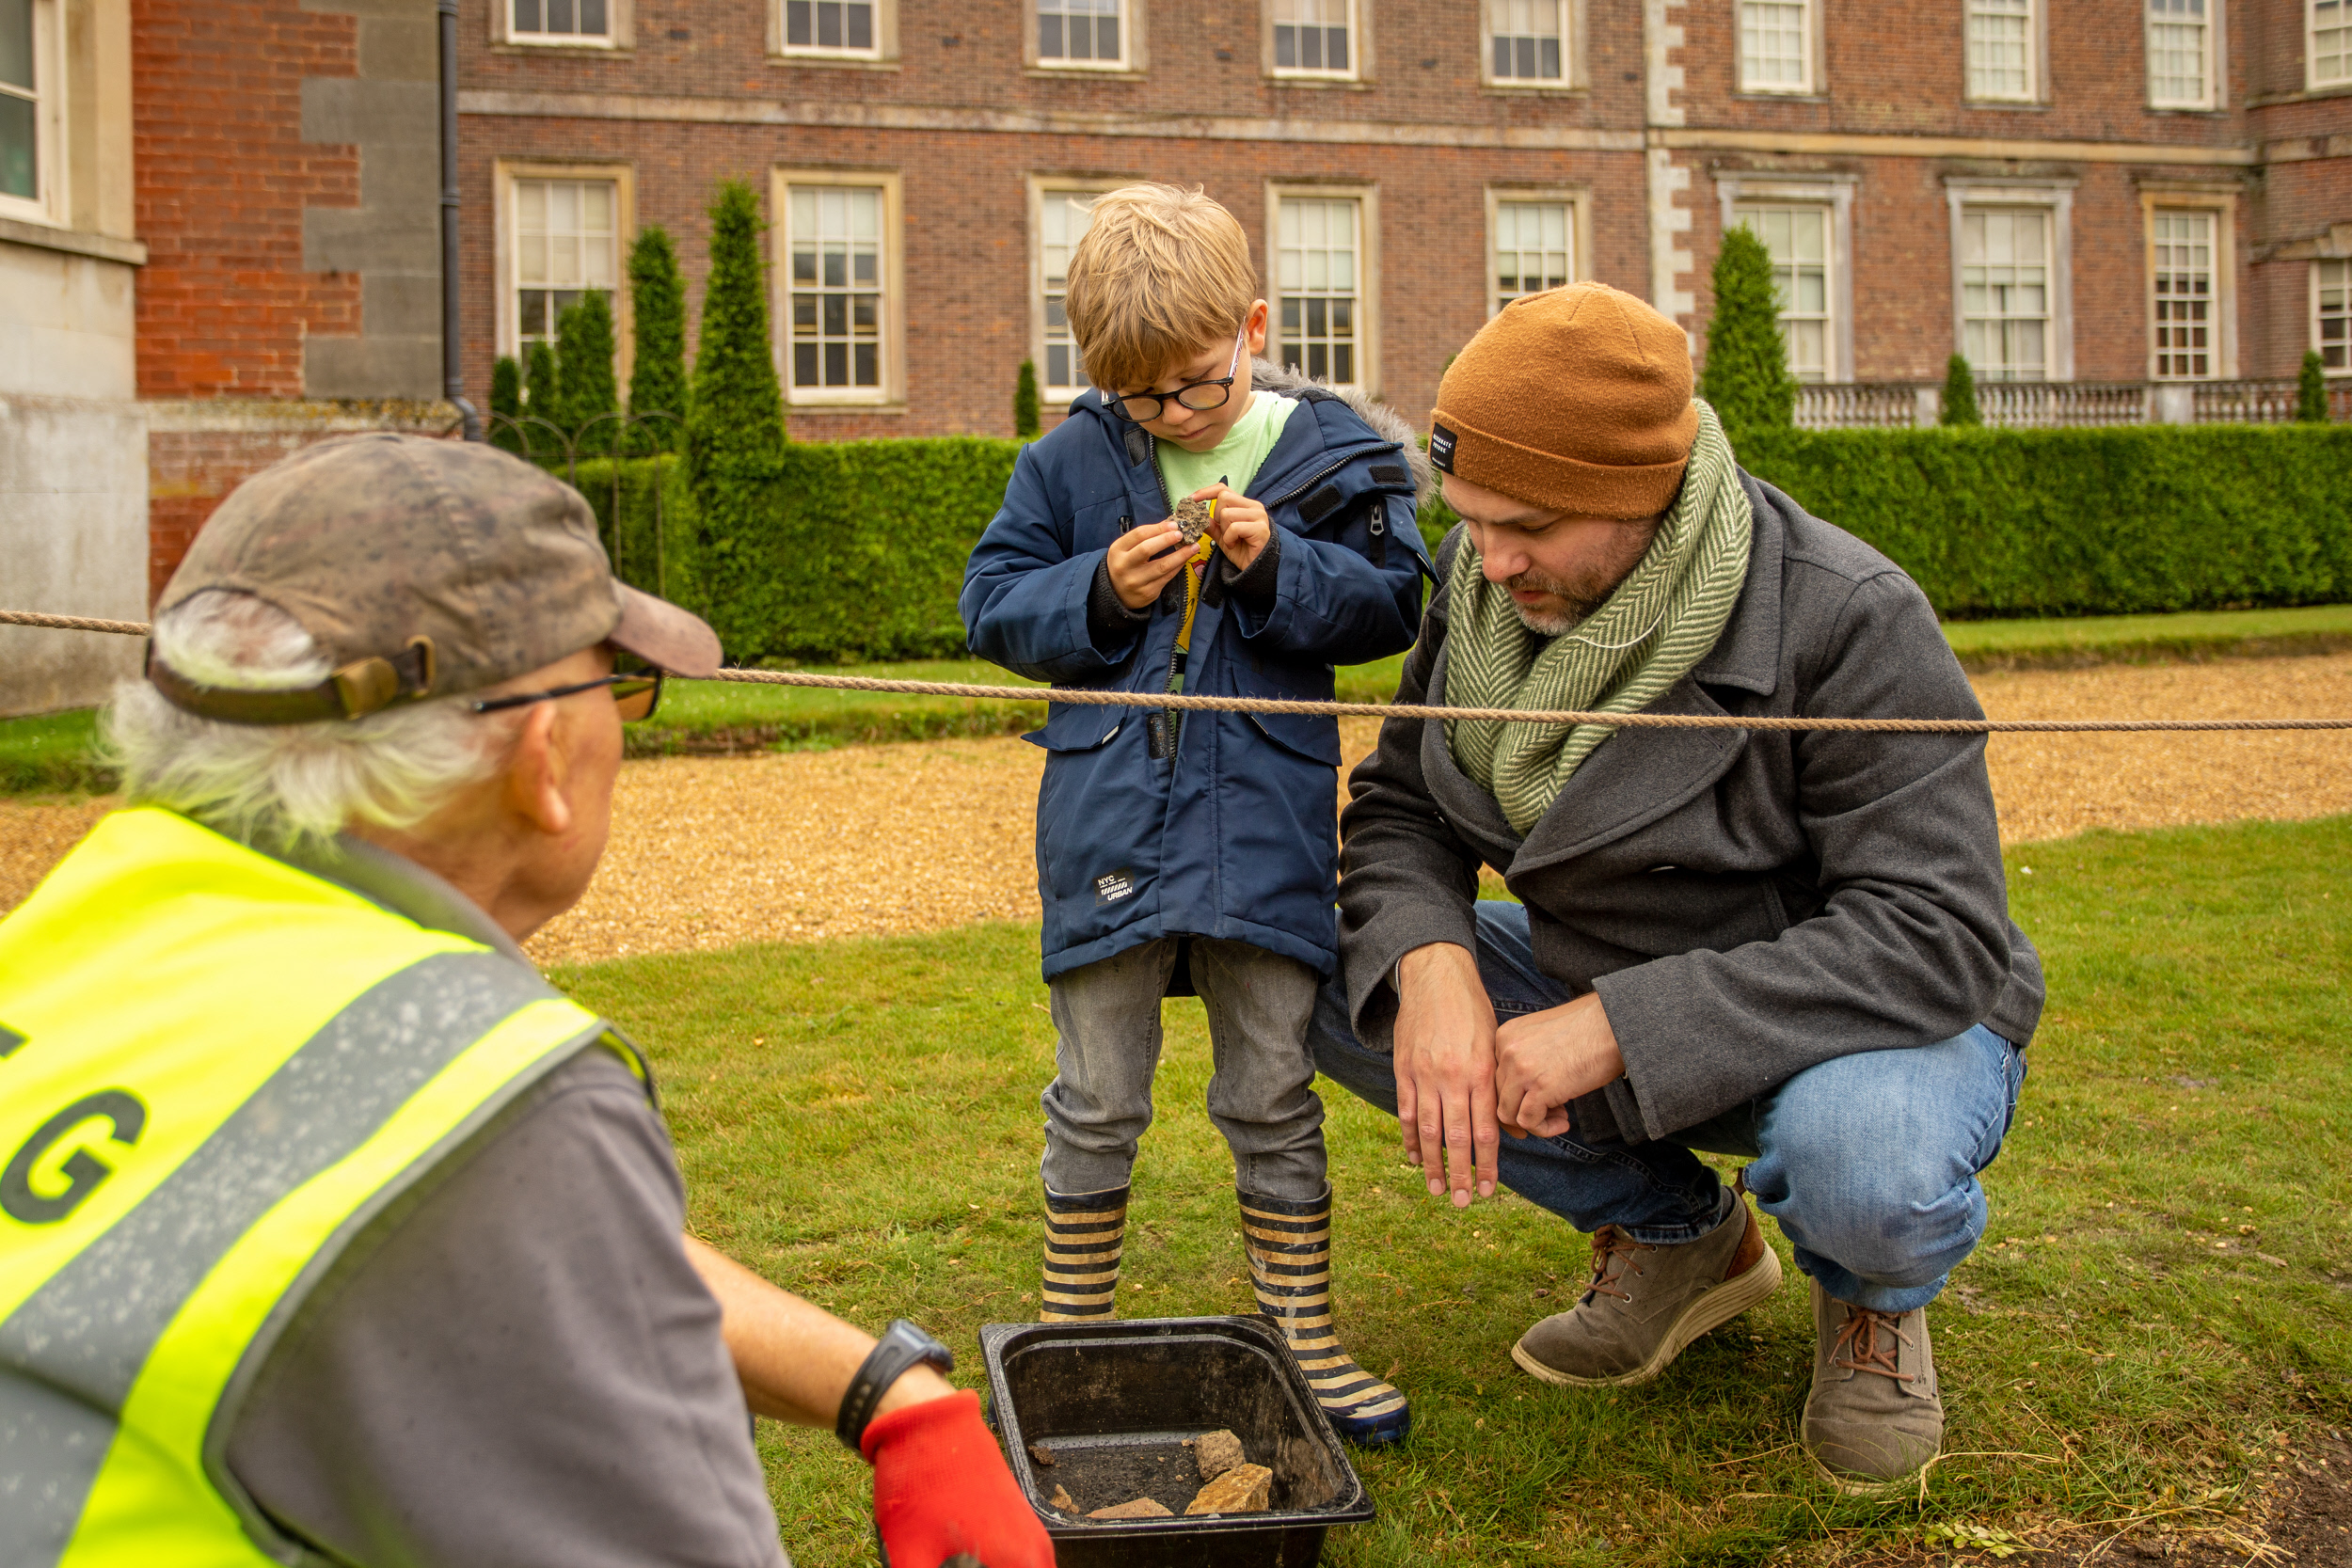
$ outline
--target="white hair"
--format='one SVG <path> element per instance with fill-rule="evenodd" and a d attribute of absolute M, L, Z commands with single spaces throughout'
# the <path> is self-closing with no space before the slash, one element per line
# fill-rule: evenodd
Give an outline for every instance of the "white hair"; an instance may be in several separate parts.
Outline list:
<path fill-rule="evenodd" d="M 446 698 L 395 707 L 358 719 L 269 726 L 233 724 L 193 715 L 172 705 L 146 680 L 120 683 L 104 720 L 105 745 L 132 803 L 160 805 L 184 814 L 236 840 L 279 850 L 304 840 L 328 838 L 355 821 L 405 831 L 433 815 L 459 790 L 492 772 L 511 752 L 517 726 L 508 716 L 477 716 L 461 700 Z M 304 689 L 330 676 L 329 662 L 307 631 L 291 616 L 251 594 L 213 591 L 195 595 L 155 618 L 152 656 L 187 680 L 207 687 L 259 690 Z"/>

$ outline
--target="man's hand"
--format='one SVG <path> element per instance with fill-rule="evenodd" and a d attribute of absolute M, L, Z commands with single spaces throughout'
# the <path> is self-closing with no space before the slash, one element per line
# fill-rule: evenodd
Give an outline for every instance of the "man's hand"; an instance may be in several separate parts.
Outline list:
<path fill-rule="evenodd" d="M 991 1568 L 1052 1568 L 1055 1553 L 1043 1525 L 1022 1494 L 981 1418 L 978 1395 L 964 1389 L 946 1397 L 924 1400 L 876 1417 L 868 1425 L 861 1447 L 874 1466 L 874 1515 L 892 1568 L 936 1568 L 961 1553 Z"/>
<path fill-rule="evenodd" d="M 1108 547 L 1106 562 L 1110 581 L 1121 603 L 1131 610 L 1142 610 L 1155 601 L 1169 579 L 1182 568 L 1190 551 L 1184 546 L 1182 532 L 1171 520 L 1135 527 Z"/>
<path fill-rule="evenodd" d="M 1197 490 L 1192 499 L 1214 499 L 1217 503 L 1206 530 L 1238 573 L 1246 571 L 1253 564 L 1268 540 L 1271 525 L 1264 505 L 1221 483 Z"/>
<path fill-rule="evenodd" d="M 1470 1205 L 1473 1180 L 1479 1196 L 1491 1196 L 1496 1189 L 1499 1137 L 1496 1092 L 1496 1020 L 1471 953 L 1456 944 L 1438 943 L 1412 950 L 1399 965 L 1400 993 L 1393 1053 L 1401 1134 L 1406 1158 L 1422 1168 L 1432 1196 L 1450 1190 L 1456 1208 Z"/>
<path fill-rule="evenodd" d="M 1495 1033 L 1497 1100 L 1505 1127 L 1516 1135 L 1556 1136 L 1569 1129 L 1565 1104 L 1624 1075 L 1624 1063 L 1603 1006 L 1597 993 L 1588 993 L 1565 1004 L 1512 1019 Z"/>

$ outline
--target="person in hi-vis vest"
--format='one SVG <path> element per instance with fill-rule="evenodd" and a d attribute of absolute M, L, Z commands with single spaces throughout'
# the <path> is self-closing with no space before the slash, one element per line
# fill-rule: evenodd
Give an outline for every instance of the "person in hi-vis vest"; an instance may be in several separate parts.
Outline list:
<path fill-rule="evenodd" d="M 548 987 L 516 944 L 580 897 L 605 845 L 625 721 L 650 714 L 664 673 L 710 674 L 720 644 L 696 617 L 613 580 L 587 503 L 540 468 L 484 446 L 374 433 L 318 444 L 248 481 L 218 509 L 158 603 L 146 679 L 122 686 L 106 721 L 130 804 L 101 823 L 0 927 L 0 1565 L 73 1568 L 325 1563 L 380 1568 L 785 1564 L 748 1413 L 825 1426 L 874 1464 L 875 1523 L 894 1568 L 1046 1568 L 1052 1549 L 940 1343 L 904 1321 L 877 1339 L 683 1236 L 684 1191 L 643 1057 L 617 1031 Z"/>

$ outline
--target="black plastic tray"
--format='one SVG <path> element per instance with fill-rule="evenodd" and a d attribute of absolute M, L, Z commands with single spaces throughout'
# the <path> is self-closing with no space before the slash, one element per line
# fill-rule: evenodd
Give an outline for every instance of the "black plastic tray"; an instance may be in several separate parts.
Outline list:
<path fill-rule="evenodd" d="M 1053 1538 L 1059 1568 L 1308 1568 L 1316 1562 L 1328 1527 L 1370 1521 L 1375 1513 L 1343 1447 L 1278 1333 L 1260 1317 L 1212 1318 L 984 1325 L 979 1332 L 994 1418 L 1014 1474 Z M 1090 1522 L 1058 1513 L 1049 1505 L 1061 1465 L 1042 1469 L 1032 1461 L 1029 1444 L 1070 1454 L 1073 1473 L 1089 1460 L 1177 1452 L 1183 1439 L 1223 1429 L 1236 1433 L 1250 1458 L 1275 1470 L 1271 1510 L 1250 1514 L 1184 1517 L 1130 1521 Z"/>

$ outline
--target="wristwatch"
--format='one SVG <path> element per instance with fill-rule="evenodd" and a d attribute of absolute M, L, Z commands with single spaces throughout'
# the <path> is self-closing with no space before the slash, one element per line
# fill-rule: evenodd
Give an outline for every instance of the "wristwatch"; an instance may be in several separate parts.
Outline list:
<path fill-rule="evenodd" d="M 862 1455 L 862 1437 L 884 1395 L 899 1377 L 917 1365 L 930 1364 L 944 1375 L 953 1371 L 954 1356 L 946 1345 L 910 1320 L 900 1319 L 892 1322 L 854 1375 L 843 1398 L 835 1422 L 835 1434 L 846 1447 Z"/>

